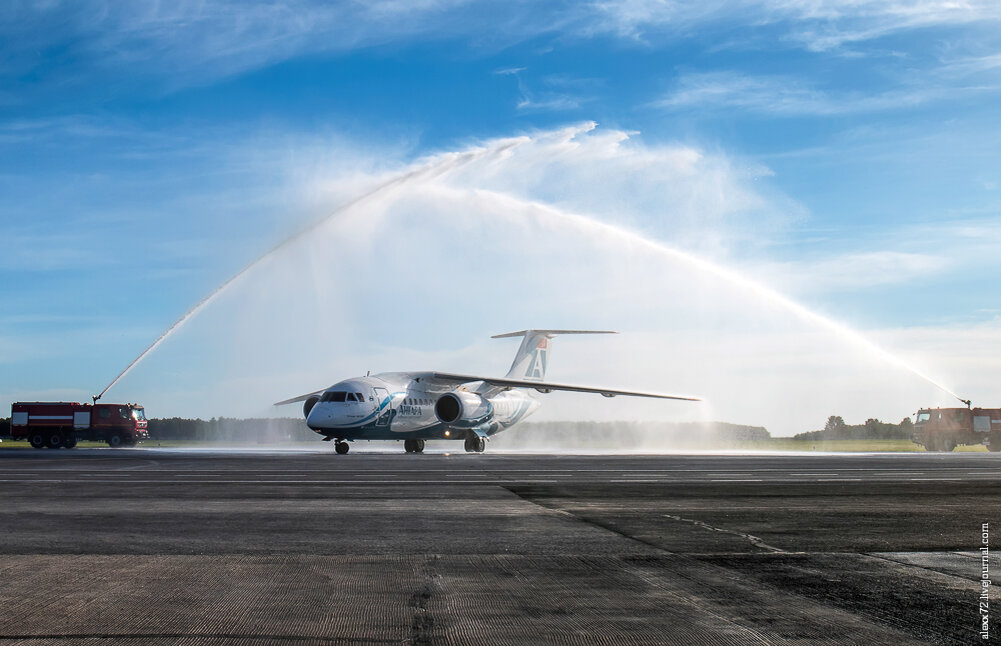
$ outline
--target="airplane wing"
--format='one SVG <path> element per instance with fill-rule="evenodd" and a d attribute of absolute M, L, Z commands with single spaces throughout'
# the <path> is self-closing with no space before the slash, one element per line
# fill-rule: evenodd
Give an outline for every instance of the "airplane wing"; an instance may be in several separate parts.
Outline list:
<path fill-rule="evenodd" d="M 278 402 L 274 403 L 273 406 L 278 406 L 300 402 L 304 401 L 311 397 L 316 396 L 322 395 L 325 391 L 325 389 L 323 390 L 316 391 Z"/>
<path fill-rule="evenodd" d="M 479 381 L 502 388 L 533 388 L 543 393 L 555 391 L 565 391 L 601 394 L 606 397 L 614 397 L 619 395 L 691 401 L 701 401 L 701 398 L 679 395 L 672 395 L 613 389 L 561 384 L 546 382 L 501 378 L 493 378 L 449 373 L 435 372 L 431 373 L 432 379 L 448 383 L 458 384 Z"/>

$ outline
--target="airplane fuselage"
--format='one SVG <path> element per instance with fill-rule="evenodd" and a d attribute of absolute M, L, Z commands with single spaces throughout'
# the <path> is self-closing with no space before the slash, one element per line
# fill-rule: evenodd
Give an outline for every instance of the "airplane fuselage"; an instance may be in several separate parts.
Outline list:
<path fill-rule="evenodd" d="M 465 439 L 471 432 L 481 436 L 489 436 L 501 431 L 524 419 L 538 408 L 539 402 L 528 392 L 508 390 L 486 396 L 477 391 L 478 383 L 467 384 L 455 390 L 434 383 L 429 373 L 383 373 L 375 375 L 344 380 L 326 389 L 309 408 L 306 421 L 309 428 L 327 438 L 341 440 Z M 463 405 L 462 415 L 454 420 L 447 406 Z M 442 398 L 451 398 L 459 403 L 441 402 Z"/>

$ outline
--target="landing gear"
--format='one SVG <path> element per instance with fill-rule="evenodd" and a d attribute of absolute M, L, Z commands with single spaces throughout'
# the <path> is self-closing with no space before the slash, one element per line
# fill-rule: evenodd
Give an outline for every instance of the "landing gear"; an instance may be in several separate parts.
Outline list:
<path fill-rule="evenodd" d="M 404 442 L 404 448 L 407 453 L 423 453 L 425 446 L 425 440 L 421 439 L 406 439 Z"/>
<path fill-rule="evenodd" d="M 341 441 L 337 441 L 335 444 L 335 450 L 337 454 L 343 455 L 348 453 L 350 448 L 347 442 Z"/>
<path fill-rule="evenodd" d="M 465 439 L 464 446 L 466 452 L 475 452 L 480 453 L 484 452 L 486 443 L 484 438 L 477 435 L 472 435 Z"/>

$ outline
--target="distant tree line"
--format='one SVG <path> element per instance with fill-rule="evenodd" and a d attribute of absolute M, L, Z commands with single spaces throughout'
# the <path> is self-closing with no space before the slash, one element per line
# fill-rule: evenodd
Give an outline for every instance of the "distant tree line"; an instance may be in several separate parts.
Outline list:
<path fill-rule="evenodd" d="M 828 419 L 823 429 L 801 433 L 794 436 L 794 439 L 815 441 L 834 440 L 877 439 L 911 439 L 913 432 L 913 423 L 909 416 L 897 424 L 889 423 L 873 418 L 868 419 L 865 423 L 856 425 L 847 425 L 841 416 L 832 415 Z"/>
<path fill-rule="evenodd" d="M 178 441 L 209 441 L 243 443 L 274 443 L 306 441 L 315 440 L 318 436 L 307 427 L 303 418 L 248 418 L 244 419 L 219 417 L 208 420 L 172 417 L 149 419 L 148 430 L 151 440 Z"/>
<path fill-rule="evenodd" d="M 494 437 L 492 447 L 499 449 L 526 449 L 533 450 L 564 449 L 612 449 L 635 450 L 722 448 L 770 439 L 770 434 L 764 427 L 716 422 L 663 422 L 653 421 L 585 422 L 554 421 L 550 422 L 527 422 L 516 425 L 509 430 Z"/>

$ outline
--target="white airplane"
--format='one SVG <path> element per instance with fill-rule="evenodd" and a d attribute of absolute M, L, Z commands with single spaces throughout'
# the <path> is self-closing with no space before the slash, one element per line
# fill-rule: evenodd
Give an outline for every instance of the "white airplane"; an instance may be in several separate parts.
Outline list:
<path fill-rule="evenodd" d="M 546 393 L 557 391 L 596 393 L 610 398 L 619 395 L 693 401 L 701 401 L 694 397 L 550 383 L 545 381 L 551 340 L 555 335 L 578 334 L 615 334 L 608 331 L 550 330 L 525 330 L 495 336 L 491 338 L 524 337 L 510 369 L 504 379 L 439 372 L 408 372 L 386 373 L 344 380 L 328 388 L 278 402 L 276 406 L 304 402 L 303 411 L 308 427 L 328 441 L 334 440 L 337 454 L 349 453 L 348 440 L 403 440 L 406 452 L 423 453 L 426 440 L 464 440 L 466 452 L 483 452 L 487 438 L 519 422 L 536 410 L 541 404 L 530 390 Z"/>

